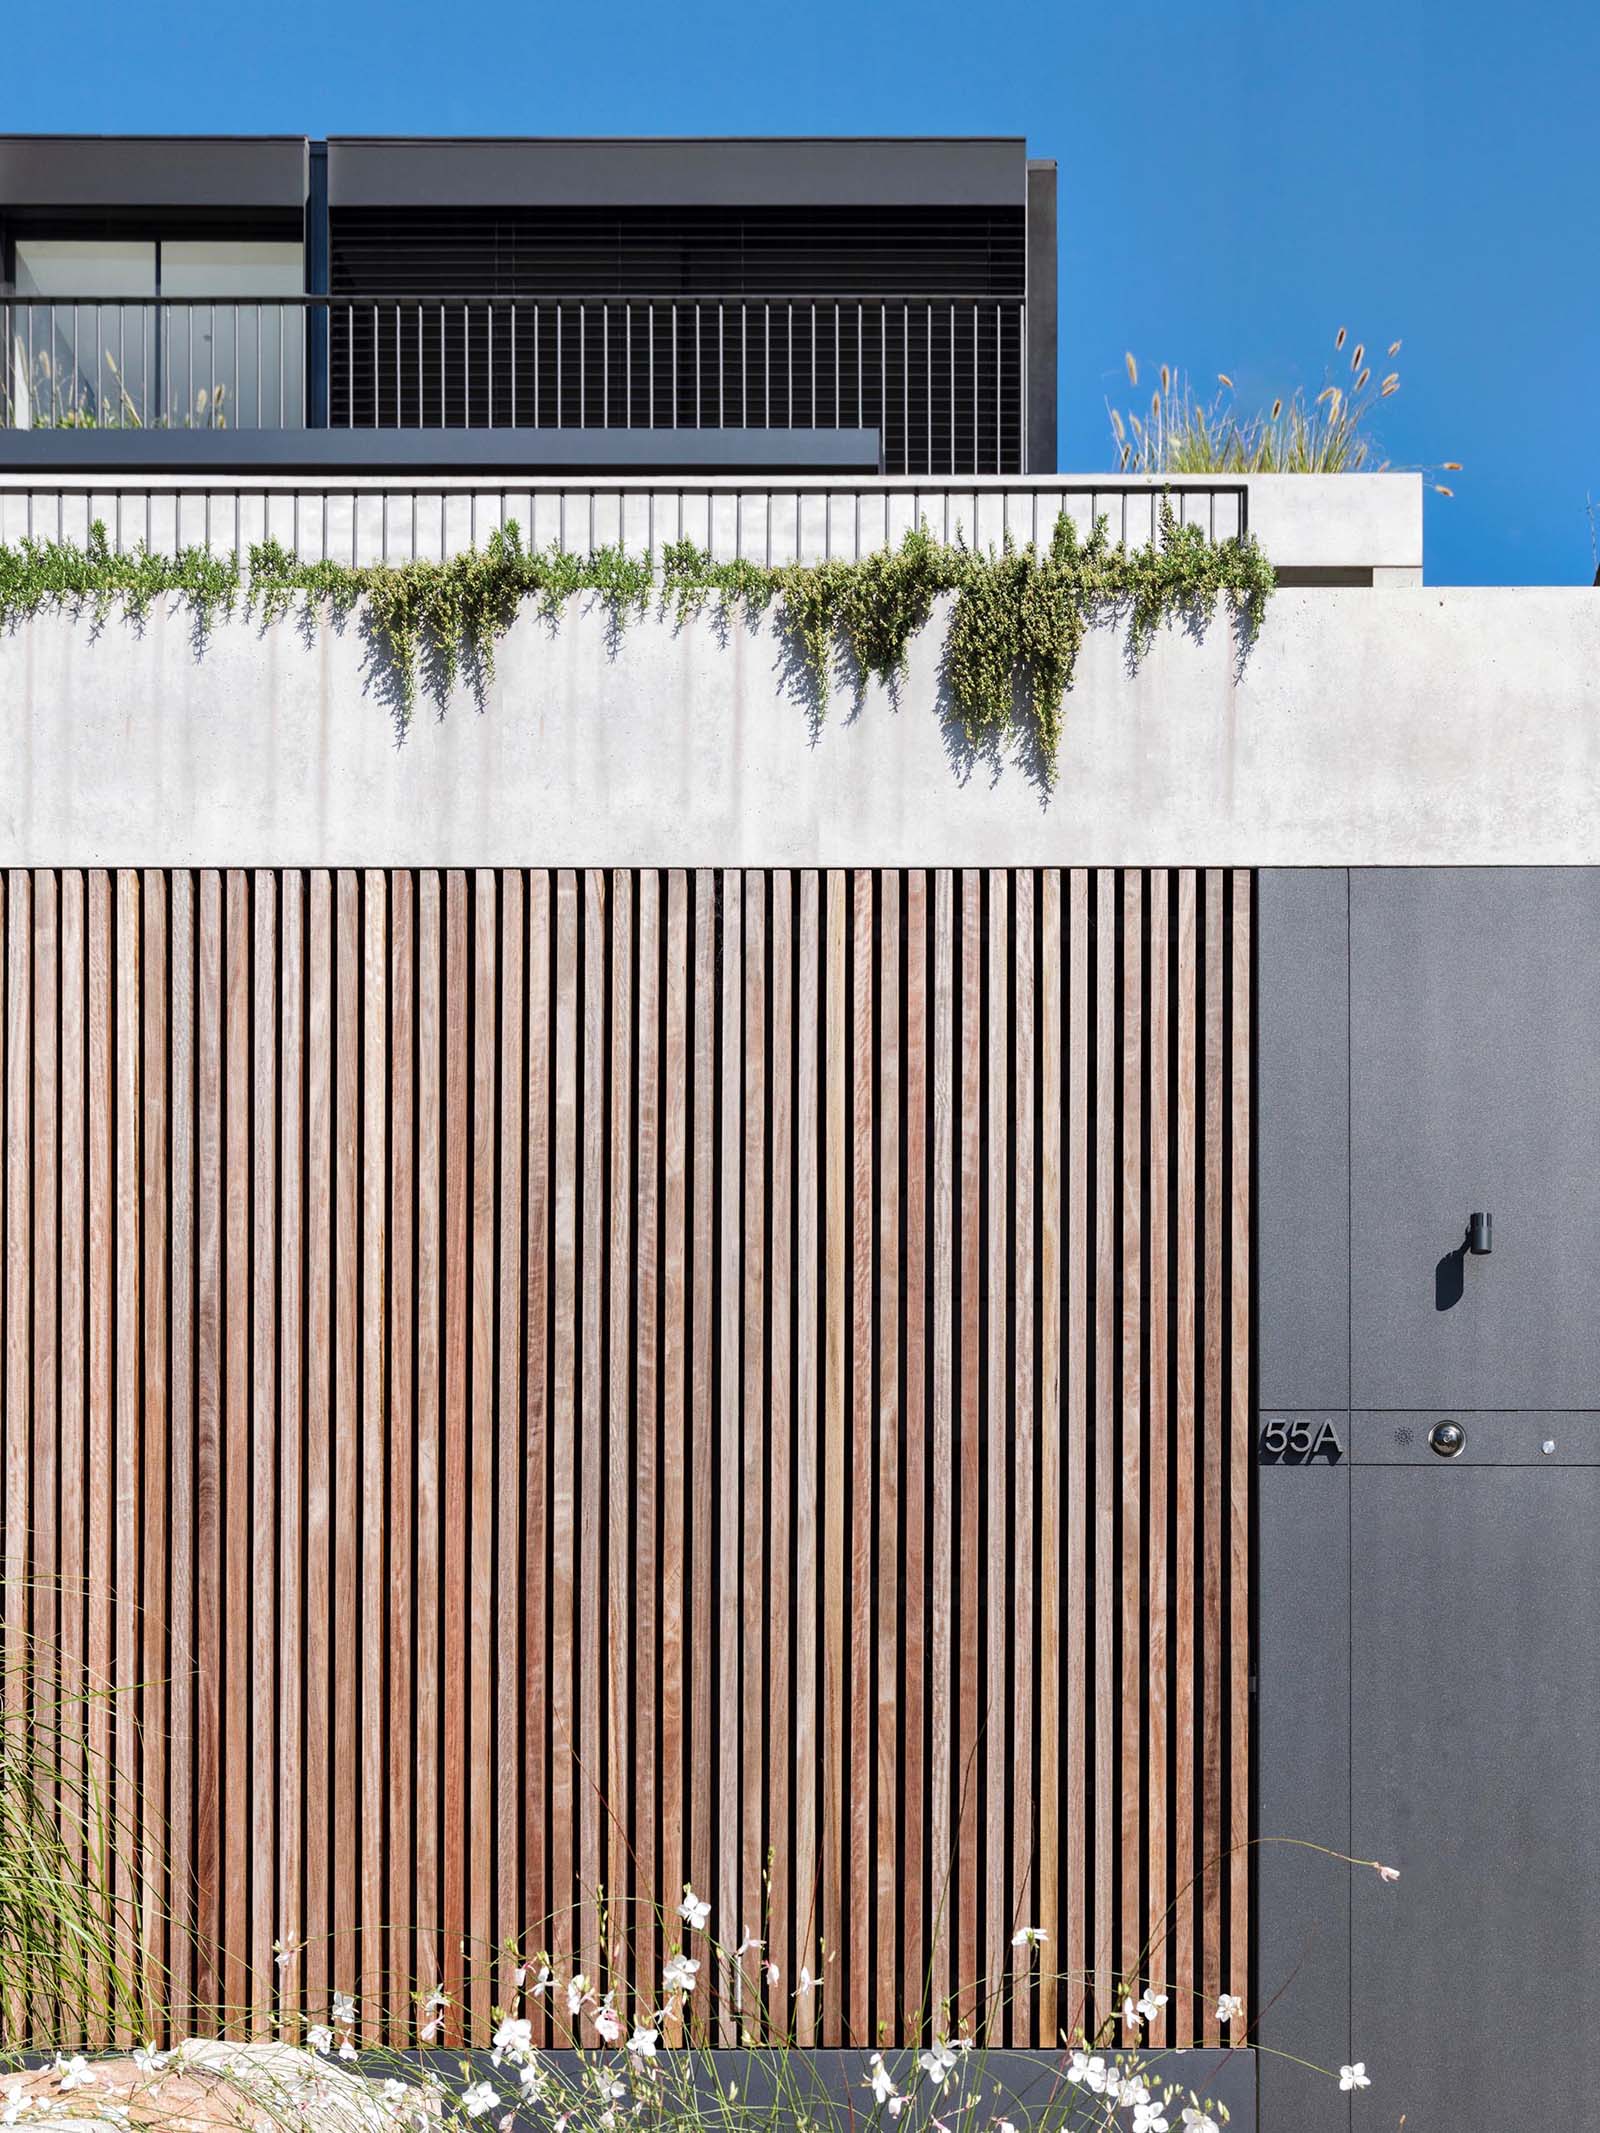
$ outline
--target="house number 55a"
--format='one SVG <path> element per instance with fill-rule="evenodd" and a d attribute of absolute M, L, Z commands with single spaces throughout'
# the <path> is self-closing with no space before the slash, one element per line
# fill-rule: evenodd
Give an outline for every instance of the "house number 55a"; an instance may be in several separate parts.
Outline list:
<path fill-rule="evenodd" d="M 1314 1421 L 1300 1418 L 1271 1417 L 1262 1425 L 1258 1445 L 1259 1461 L 1264 1464 L 1306 1465 L 1320 1460 L 1331 1465 L 1343 1458 L 1343 1446 L 1334 1424 L 1329 1420 Z"/>

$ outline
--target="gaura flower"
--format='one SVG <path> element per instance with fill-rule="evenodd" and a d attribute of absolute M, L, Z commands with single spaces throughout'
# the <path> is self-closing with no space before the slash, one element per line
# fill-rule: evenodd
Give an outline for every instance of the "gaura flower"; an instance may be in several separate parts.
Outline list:
<path fill-rule="evenodd" d="M 461 2103 L 469 2119 L 477 2119 L 495 2107 L 499 2099 L 495 2088 L 487 2082 L 478 2082 L 468 2087 L 462 2094 Z"/>
<path fill-rule="evenodd" d="M 679 1914 L 689 1928 L 704 1931 L 709 1919 L 711 1907 L 709 1901 L 696 1897 L 691 1884 L 685 1882 L 684 1887 L 684 1896 L 679 1908 Z"/>
<path fill-rule="evenodd" d="M 1244 2013 L 1244 2001 L 1239 1995 L 1229 1992 L 1225 1992 L 1220 1995 L 1216 2010 L 1216 2019 L 1219 2025 L 1225 2026 L 1234 2020 L 1242 2017 Z"/>
<path fill-rule="evenodd" d="M 1377 1863 L 1376 1870 L 1380 1879 L 1387 1883 L 1397 1882 L 1400 1877 L 1400 1869 L 1379 1863 Z"/>
<path fill-rule="evenodd" d="M 1339 2071 L 1339 2088 L 1344 2092 L 1370 2087 L 1370 2080 L 1365 2071 L 1364 2061 L 1342 2066 Z"/>
<path fill-rule="evenodd" d="M 881 2053 L 873 2053 L 869 2061 L 869 2077 L 864 2086 L 870 2088 L 876 2104 L 886 2106 L 892 2119 L 897 2118 L 911 2100 L 898 2090 L 883 2060 Z"/>
<path fill-rule="evenodd" d="M 956 2065 L 958 2058 L 958 2051 L 947 2039 L 937 2039 L 931 2049 L 919 2055 L 918 2065 L 934 2087 L 940 2087 Z"/>
<path fill-rule="evenodd" d="M 332 2050 L 334 2041 L 333 2032 L 327 2025 L 318 2024 L 311 2027 L 307 2033 L 307 2045 L 314 2052 L 325 2055 Z"/>
<path fill-rule="evenodd" d="M 333 1995 L 331 2020 L 334 2026 L 347 2028 L 354 2024 L 356 2011 L 354 1998 L 350 1995 L 336 1990 Z"/>
<path fill-rule="evenodd" d="M 614 2045 L 621 2038 L 622 2026 L 608 1995 L 606 2002 L 596 2009 L 593 2018 L 594 2029 L 604 2043 Z"/>
<path fill-rule="evenodd" d="M 680 1992 L 687 1993 L 694 1989 L 700 1965 L 698 1960 L 689 1958 L 678 1951 L 666 1962 L 663 1972 L 663 1988 L 668 1993 Z"/>
<path fill-rule="evenodd" d="M 648 2059 L 655 2056 L 659 2033 L 655 2028 L 636 2027 L 627 2044 L 628 2052 L 639 2058 Z"/>
<path fill-rule="evenodd" d="M 575 1974 L 569 1979 L 567 1987 L 567 2002 L 569 2016 L 576 2017 L 590 1990 L 589 1982 L 583 1974 Z"/>
<path fill-rule="evenodd" d="M 132 2056 L 135 2064 L 139 2071 L 146 2074 L 153 2074 L 162 2070 L 168 2062 L 170 2054 L 158 2051 L 152 2039 L 134 2050 Z"/>
<path fill-rule="evenodd" d="M 531 2022 L 526 2019 L 508 2017 L 500 2023 L 492 2038 L 492 2062 L 498 2065 L 506 2057 L 520 2059 L 531 2050 Z"/>
<path fill-rule="evenodd" d="M 1014 1947 L 1039 1947 L 1048 1942 L 1049 1935 L 1046 1931 L 1035 1926 L 1022 1926 L 1014 1935 L 1010 1944 Z"/>
<path fill-rule="evenodd" d="M 65 2092 L 96 2082 L 98 2077 L 89 2066 L 85 2057 L 82 2053 L 66 2058 L 57 2053 L 52 2069 L 58 2078 L 58 2086 Z"/>

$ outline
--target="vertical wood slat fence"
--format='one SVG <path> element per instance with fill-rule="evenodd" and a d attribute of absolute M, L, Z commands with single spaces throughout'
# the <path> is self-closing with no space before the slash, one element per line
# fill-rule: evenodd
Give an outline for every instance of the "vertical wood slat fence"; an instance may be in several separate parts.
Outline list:
<path fill-rule="evenodd" d="M 967 2012 L 1009 1976 L 1013 2041 L 1050 2040 L 1132 1975 L 1172 1985 L 1154 2041 L 1215 2041 L 1217 1992 L 1247 1989 L 1251 877 L 1227 872 L 36 872 L 3 883 L 3 1440 L 6 1639 L 57 1650 L 67 1678 L 123 1685 L 94 1718 L 118 1808 L 141 1833 L 117 1868 L 175 1976 L 177 2025 L 326 2007 L 332 1985 L 358 1989 L 367 2034 L 409 2034 L 412 1986 L 442 1983 L 475 2023 L 505 1994 L 509 1946 L 551 1945 L 598 1971 L 604 1910 L 647 1992 L 663 1943 L 630 1902 L 703 1892 L 722 1935 L 767 1934 L 780 2021 L 802 1967 L 823 1983 L 794 2008 L 802 2042 L 909 2036 L 926 1986 Z M 1043 1960 L 1011 1944 L 1021 1924 L 1049 1932 Z"/>

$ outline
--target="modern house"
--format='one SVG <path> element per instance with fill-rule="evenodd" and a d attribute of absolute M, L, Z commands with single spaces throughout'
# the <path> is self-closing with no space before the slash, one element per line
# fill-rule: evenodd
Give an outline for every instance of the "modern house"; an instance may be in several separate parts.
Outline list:
<path fill-rule="evenodd" d="M 515 523 L 536 553 L 776 568 L 860 561 L 916 530 L 979 554 L 1106 525 L 1132 551 L 1177 525 L 1263 549 L 1277 580 L 1253 637 L 1222 606 L 1135 647 L 1104 617 L 1082 643 L 1055 765 L 964 716 L 950 644 L 961 592 L 938 595 L 892 686 L 840 672 L 829 705 L 774 609 L 528 598 L 483 662 L 399 702 L 383 646 L 348 607 L 39 606 L 0 632 L 0 1381 L 6 1628 L 135 1699 L 109 1736 L 118 1807 L 145 1808 L 138 1871 L 189 2019 L 297 2017 L 348 1986 L 371 2024 L 403 2028 L 415 1979 L 480 2032 L 532 1927 L 595 1974 L 611 1914 L 664 1904 L 622 1956 L 647 1978 L 687 1881 L 780 1969 L 748 1985 L 817 2045 L 903 2043 L 1006 1992 L 1004 2040 L 1048 2049 L 1080 2023 L 1153 2048 L 1263 2133 L 1323 2133 L 1379 2106 L 1416 2129 L 1575 2120 L 1600 2086 L 1594 2026 L 1549 2016 L 1550 1981 L 1584 1975 L 1598 1934 L 1600 1375 L 1586 1156 L 1600 1137 L 1600 609 L 1589 590 L 1430 587 L 1417 475 L 1141 479 L 1055 471 L 1055 173 L 1017 142 L 25 141 L 0 141 L 6 356 L 0 538 L 241 564 L 261 545 L 331 573 L 459 557 Z M 1119 1983 L 1168 1994 L 1146 2024 L 1119 2020 Z M 1371 2097 L 1303 2068 L 1364 2062 Z"/>
<path fill-rule="evenodd" d="M 368 139 L 98 140 L 34 138 L 0 141 L 0 244 L 8 355 L 0 423 L 30 434 L 21 465 L 194 468 L 209 463 L 196 432 L 228 431 L 233 464 L 286 471 L 517 469 L 1015 474 L 1053 470 L 1055 443 L 1055 164 L 1030 160 L 1022 140 L 556 141 Z M 87 458 L 73 427 L 97 431 Z"/>

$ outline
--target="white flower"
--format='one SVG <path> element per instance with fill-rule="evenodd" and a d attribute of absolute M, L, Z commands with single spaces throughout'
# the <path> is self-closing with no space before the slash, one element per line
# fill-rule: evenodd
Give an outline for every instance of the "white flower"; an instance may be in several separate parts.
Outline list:
<path fill-rule="evenodd" d="M 525 1986 L 527 1974 L 527 1964 L 517 1966 L 513 1974 L 513 1992 L 520 1994 Z"/>
<path fill-rule="evenodd" d="M 1131 2133 L 1170 2133 L 1170 2123 L 1161 2104 L 1145 2100 L 1135 2105 L 1133 2115 Z"/>
<path fill-rule="evenodd" d="M 1219 2025 L 1225 2026 L 1234 2020 L 1242 2017 L 1244 2013 L 1244 2001 L 1239 1995 L 1229 1992 L 1223 1992 L 1219 1998 L 1216 2010 L 1216 2019 Z"/>
<path fill-rule="evenodd" d="M 333 1995 L 331 2020 L 335 2027 L 348 2028 L 354 2024 L 356 2011 L 354 1998 L 346 1993 L 335 1991 Z"/>
<path fill-rule="evenodd" d="M 332 2050 L 334 2041 L 332 2030 L 325 2025 L 314 2025 L 307 2031 L 307 2045 L 313 2051 L 320 2054 L 326 2054 Z"/>
<path fill-rule="evenodd" d="M 1339 2071 L 1339 2086 L 1341 2091 L 1350 2091 L 1370 2087 L 1370 2080 L 1365 2071 L 1364 2062 L 1355 2062 L 1354 2064 L 1342 2065 Z"/>
<path fill-rule="evenodd" d="M 492 2037 L 492 2062 L 499 2065 L 505 2057 L 520 2059 L 531 2050 L 531 2022 L 526 2019 L 508 2017 L 501 2022 Z"/>
<path fill-rule="evenodd" d="M 393 2101 L 403 2100 L 409 2094 L 409 2084 L 392 2077 L 386 2077 L 382 2084 L 383 2093 Z"/>
<path fill-rule="evenodd" d="M 691 1884 L 685 1882 L 684 1887 L 684 1896 L 679 1908 L 679 1914 L 689 1928 L 704 1931 L 709 1919 L 711 1907 L 709 1901 L 696 1897 Z"/>
<path fill-rule="evenodd" d="M 1182 2114 L 1181 2124 L 1193 2133 L 1219 2133 L 1217 2122 L 1205 2111 L 1192 2106 L 1186 2106 Z"/>
<path fill-rule="evenodd" d="M 340 2045 L 338 2055 L 342 2060 L 353 2061 L 358 2058 L 358 2053 L 349 2035 L 347 2033 Z"/>
<path fill-rule="evenodd" d="M 1125 1998 L 1122 2011 L 1124 2023 L 1129 2027 L 1136 2027 L 1142 2022 L 1153 2021 L 1168 2001 L 1168 1995 L 1146 1988 L 1136 2000 L 1131 1997 Z"/>
<path fill-rule="evenodd" d="M 28 2109 L 32 2099 L 23 2091 L 20 2081 L 13 2083 L 8 2091 L 4 2108 L 0 2110 L 0 2126 L 14 2126 Z"/>
<path fill-rule="evenodd" d="M 487 2082 L 478 2082 L 468 2087 L 461 2096 L 461 2104 L 469 2118 L 476 2119 L 484 2115 L 495 2106 L 499 2099 L 496 2089 Z"/>
<path fill-rule="evenodd" d="M 592 2019 L 597 2034 L 607 2045 L 615 2045 L 622 2035 L 622 2024 L 608 1998 L 596 2010 Z"/>
<path fill-rule="evenodd" d="M 656 2028 L 636 2027 L 626 2046 L 628 2052 L 639 2058 L 648 2059 L 655 2056 L 659 2032 Z"/>
<path fill-rule="evenodd" d="M 537 1999 L 542 1998 L 554 1983 L 553 1974 L 548 1964 L 542 1964 L 532 1991 L 532 1996 Z"/>
<path fill-rule="evenodd" d="M 576 1974 L 569 1979 L 567 1987 L 567 2002 L 569 2016 L 576 2017 L 590 1990 L 589 1982 L 583 1974 Z"/>
<path fill-rule="evenodd" d="M 1076 2085 L 1086 2086 L 1095 2094 L 1104 2093 L 1108 2081 L 1105 2058 L 1098 2054 L 1091 2056 L 1080 2050 L 1075 2050 L 1070 2054 L 1066 2077 Z"/>
<path fill-rule="evenodd" d="M 1013 1935 L 1011 1945 L 1015 1947 L 1038 1947 L 1047 1943 L 1049 1938 L 1048 1932 L 1035 1926 L 1023 1926 Z"/>
<path fill-rule="evenodd" d="M 883 2061 L 881 2053 L 873 2053 L 869 2060 L 869 2079 L 864 2085 L 871 2089 L 876 2104 L 886 2106 L 892 2118 L 897 2118 L 910 2102 L 909 2097 L 899 2091 Z"/>
<path fill-rule="evenodd" d="M 1387 1883 L 1393 1883 L 1398 1881 L 1400 1877 L 1400 1869 L 1379 1863 L 1377 1863 L 1376 1870 L 1380 1879 Z"/>
<path fill-rule="evenodd" d="M 957 2049 L 944 2039 L 936 2039 L 932 2048 L 919 2056 L 918 2065 L 933 2086 L 940 2087 L 959 2061 Z"/>
<path fill-rule="evenodd" d="M 761 1950 L 764 1946 L 764 1941 L 754 1936 L 747 1926 L 735 1952 L 737 1957 L 741 1957 L 748 1952 Z"/>
<path fill-rule="evenodd" d="M 801 1966 L 795 1991 L 795 1998 L 805 1998 L 814 1990 L 818 1982 L 811 1974 L 808 1967 Z"/>
<path fill-rule="evenodd" d="M 442 1988 L 435 1988 L 423 2005 L 424 2018 L 419 2031 L 422 2043 L 431 2044 L 437 2034 L 443 2017 L 449 2006 L 449 1998 Z"/>
<path fill-rule="evenodd" d="M 766 1977 L 769 1984 L 775 1985 L 779 1983 L 781 1975 L 779 1965 L 774 1961 L 770 1959 L 764 1963 L 763 1968 Z"/>
<path fill-rule="evenodd" d="M 83 2085 L 95 2083 L 98 2077 L 89 2066 L 84 2054 L 74 2054 L 69 2059 L 57 2054 L 52 2070 L 59 2078 L 58 2085 L 65 2093 Z"/>
<path fill-rule="evenodd" d="M 700 1965 L 698 1959 L 691 1959 L 679 1952 L 673 1955 L 663 1967 L 663 1988 L 669 1994 L 677 1992 L 689 1993 L 694 1990 Z"/>
<path fill-rule="evenodd" d="M 275 1941 L 273 1945 L 275 1963 L 281 1973 L 291 1964 L 299 1951 L 296 1945 Z"/>
<path fill-rule="evenodd" d="M 155 2074 L 162 2070 L 168 2062 L 170 2054 L 158 2051 L 153 2040 L 135 2049 L 132 2054 L 135 2065 L 143 2074 Z"/>

